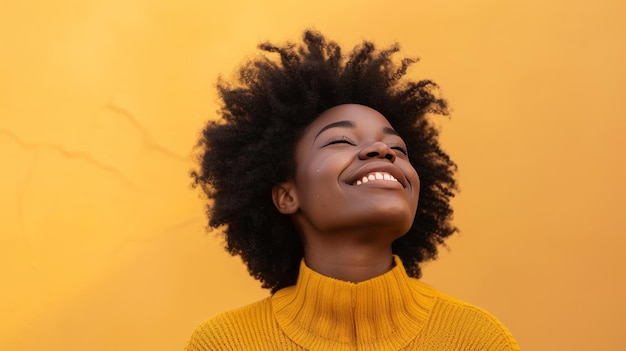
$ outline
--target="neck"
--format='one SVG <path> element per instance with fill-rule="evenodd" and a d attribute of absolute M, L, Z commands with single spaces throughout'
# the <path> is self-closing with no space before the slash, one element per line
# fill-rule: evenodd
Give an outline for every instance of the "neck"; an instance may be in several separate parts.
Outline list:
<path fill-rule="evenodd" d="M 305 261 L 308 267 L 317 272 L 323 275 L 337 279 L 356 283 L 367 280 L 385 273 L 393 267 L 393 259 L 391 245 L 387 245 L 382 247 L 355 244 L 351 245 L 338 245 L 334 243 L 327 245 L 317 242 L 306 246 L 305 251 Z"/>

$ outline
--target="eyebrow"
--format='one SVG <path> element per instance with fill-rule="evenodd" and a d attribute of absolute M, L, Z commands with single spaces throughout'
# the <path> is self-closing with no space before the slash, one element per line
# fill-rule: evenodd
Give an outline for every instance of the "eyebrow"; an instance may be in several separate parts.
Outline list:
<path fill-rule="evenodd" d="M 345 120 L 342 121 L 334 122 L 327 125 L 320 129 L 320 130 L 316 135 L 314 139 L 315 140 L 320 134 L 329 129 L 334 128 L 355 128 L 355 126 L 353 122 Z"/>
<path fill-rule="evenodd" d="M 339 121 L 331 123 L 327 125 L 320 129 L 320 130 L 316 135 L 314 139 L 315 141 L 320 134 L 329 129 L 334 128 L 354 128 L 356 127 L 354 123 L 350 121 L 344 120 L 343 121 Z M 386 134 L 396 135 L 399 136 L 399 135 L 393 128 L 387 127 L 383 127 L 382 131 Z"/>
<path fill-rule="evenodd" d="M 399 134 L 392 128 L 388 127 L 384 127 L 383 129 L 383 133 L 388 134 L 399 136 Z"/>

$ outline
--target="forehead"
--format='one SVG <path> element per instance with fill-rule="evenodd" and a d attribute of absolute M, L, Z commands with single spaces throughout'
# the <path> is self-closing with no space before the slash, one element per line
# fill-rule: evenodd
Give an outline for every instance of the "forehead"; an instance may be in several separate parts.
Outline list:
<path fill-rule="evenodd" d="M 336 122 L 348 121 L 356 125 L 366 124 L 381 127 L 391 128 L 391 126 L 387 119 L 379 112 L 367 106 L 355 104 L 343 104 L 331 108 L 325 111 L 316 118 L 304 131 L 303 138 L 314 137 L 324 128 Z"/>

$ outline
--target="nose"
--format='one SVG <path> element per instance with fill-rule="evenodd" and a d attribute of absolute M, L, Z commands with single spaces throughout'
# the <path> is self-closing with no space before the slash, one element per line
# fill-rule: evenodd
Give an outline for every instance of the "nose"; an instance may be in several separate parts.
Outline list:
<path fill-rule="evenodd" d="M 381 158 L 387 159 L 393 163 L 396 158 L 395 152 L 385 143 L 381 142 L 375 142 L 365 147 L 360 151 L 358 155 L 359 159 L 364 160 L 371 158 Z"/>

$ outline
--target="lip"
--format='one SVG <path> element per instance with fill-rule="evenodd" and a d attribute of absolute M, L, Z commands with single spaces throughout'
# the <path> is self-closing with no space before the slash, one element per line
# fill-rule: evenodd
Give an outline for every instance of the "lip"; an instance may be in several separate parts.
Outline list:
<path fill-rule="evenodd" d="M 405 188 L 408 186 L 408 180 L 398 167 L 389 164 L 371 163 L 363 166 L 358 169 L 347 179 L 346 183 L 351 186 L 366 175 L 372 172 L 385 172 L 390 174 L 397 179 L 400 184 Z"/>

